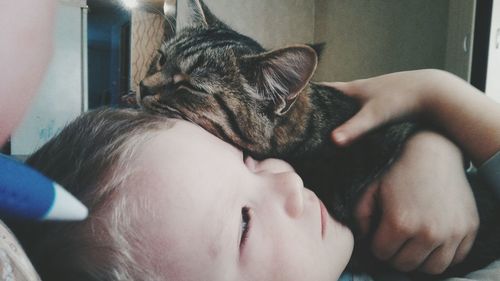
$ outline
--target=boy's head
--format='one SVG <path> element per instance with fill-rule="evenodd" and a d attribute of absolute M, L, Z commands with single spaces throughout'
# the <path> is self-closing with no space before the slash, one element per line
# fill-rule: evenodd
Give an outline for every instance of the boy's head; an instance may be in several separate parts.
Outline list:
<path fill-rule="evenodd" d="M 79 198 L 89 209 L 91 213 L 88 219 L 80 223 L 59 223 L 47 222 L 40 225 L 25 225 L 21 226 L 19 235 L 32 261 L 44 280 L 135 280 L 135 275 L 147 276 L 144 266 L 138 266 L 132 252 L 131 242 L 135 239 L 135 232 L 130 230 L 130 223 L 134 215 L 132 201 L 127 199 L 126 194 L 121 191 L 123 185 L 132 170 L 131 166 L 139 148 L 161 130 L 170 128 L 171 123 L 168 119 L 131 110 L 121 110 L 105 109 L 90 112 L 79 117 L 31 156 L 27 163 L 62 185 Z"/>
<path fill-rule="evenodd" d="M 90 209 L 89 219 L 82 223 L 45 225 L 36 242 L 29 247 L 42 276 L 51 280 L 122 280 L 288 280 L 336 280 L 345 266 L 351 254 L 353 241 L 351 232 L 326 215 L 316 195 L 304 187 L 300 178 L 287 163 L 276 159 L 258 161 L 243 156 L 241 152 L 193 124 L 180 120 L 171 120 L 136 112 L 116 110 L 105 110 L 87 114 L 75 122 L 30 158 L 29 163 L 74 192 Z"/>

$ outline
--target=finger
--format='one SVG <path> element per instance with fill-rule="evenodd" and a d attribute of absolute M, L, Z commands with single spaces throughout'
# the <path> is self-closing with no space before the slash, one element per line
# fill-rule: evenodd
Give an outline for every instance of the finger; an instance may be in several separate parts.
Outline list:
<path fill-rule="evenodd" d="M 454 257 L 452 261 L 452 265 L 462 262 L 465 258 L 469 252 L 475 240 L 476 234 L 476 232 L 473 233 L 468 235 L 462 240 L 457 249 Z"/>
<path fill-rule="evenodd" d="M 453 243 L 447 243 L 436 248 L 428 257 L 424 262 L 421 267 L 421 271 L 430 274 L 439 274 L 444 272 L 448 268 L 452 261 L 455 255 L 458 245 L 458 243 L 451 242 Z"/>
<path fill-rule="evenodd" d="M 337 128 L 333 131 L 331 136 L 333 141 L 340 146 L 344 146 L 349 144 L 359 138 L 366 133 L 382 124 L 383 120 L 380 120 L 379 115 L 374 113 L 370 104 L 366 104 L 361 110 L 345 123 Z"/>
<path fill-rule="evenodd" d="M 407 272 L 412 271 L 416 269 L 423 264 L 423 263 L 437 246 L 433 243 L 429 243 L 429 241 L 424 240 L 416 238 L 413 238 L 403 245 L 396 255 L 392 258 L 390 263 L 399 271 Z"/>
<path fill-rule="evenodd" d="M 393 221 L 382 217 L 382 219 L 379 227 L 376 231 L 373 239 L 372 246 L 372 251 L 375 256 L 376 257 L 381 260 L 384 261 L 391 259 L 408 241 L 413 236 L 410 228 L 403 228 Z"/>

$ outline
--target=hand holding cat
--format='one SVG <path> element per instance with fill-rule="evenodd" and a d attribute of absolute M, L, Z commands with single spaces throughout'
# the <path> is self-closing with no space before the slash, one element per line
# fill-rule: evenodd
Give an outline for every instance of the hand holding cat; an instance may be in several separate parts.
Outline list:
<path fill-rule="evenodd" d="M 386 124 L 403 120 L 422 119 L 441 128 L 461 147 L 478 167 L 500 149 L 500 104 L 493 102 L 482 93 L 461 79 L 444 71 L 432 69 L 419 70 L 393 73 L 376 77 L 348 82 L 323 83 L 324 85 L 331 86 L 356 99 L 361 103 L 362 108 L 355 116 L 332 132 L 332 140 L 340 145 L 348 145 L 369 131 Z"/>
<path fill-rule="evenodd" d="M 429 80 L 432 75 L 432 70 L 425 70 L 421 71 L 414 71 L 394 73 L 384 75 L 372 78 L 357 80 L 350 82 L 342 82 L 324 83 L 324 85 L 331 86 L 356 99 L 361 103 L 362 107 L 360 111 L 352 118 L 344 124 L 333 131 L 332 137 L 335 142 L 340 145 L 347 145 L 371 130 L 386 124 L 396 122 L 401 120 L 414 118 L 418 113 L 423 111 L 424 107 L 421 95 L 425 90 L 421 88 L 429 84 L 421 82 Z"/>
<path fill-rule="evenodd" d="M 369 190 L 358 206 L 356 216 L 363 230 L 368 230 L 374 205 L 378 206 L 382 213 L 380 223 L 377 227 L 372 242 L 372 250 L 376 257 L 390 263 L 397 269 L 403 271 L 419 270 L 433 274 L 441 273 L 451 264 L 459 262 L 467 255 L 475 238 L 479 223 L 477 208 L 463 170 L 461 153 L 453 143 L 438 134 L 430 132 L 420 132 L 406 143 L 402 156 L 385 175 L 370 186 Z"/>

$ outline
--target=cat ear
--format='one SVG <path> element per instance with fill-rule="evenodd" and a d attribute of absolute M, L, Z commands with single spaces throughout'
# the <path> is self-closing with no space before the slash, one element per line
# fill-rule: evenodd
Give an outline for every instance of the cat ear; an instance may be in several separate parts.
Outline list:
<path fill-rule="evenodd" d="M 202 0 L 189 0 L 189 6 L 191 11 L 193 23 L 198 26 L 201 26 L 205 28 L 218 26 L 221 27 L 226 27 L 226 25 L 220 21 L 217 17 L 214 16 Z"/>
<path fill-rule="evenodd" d="M 246 75 L 249 82 L 254 83 L 257 89 L 258 93 L 266 99 L 274 101 L 275 106 L 275 114 L 279 115 L 283 115 L 289 110 L 296 100 L 300 92 L 306 87 L 312 76 L 316 68 L 318 59 L 316 53 L 311 47 L 304 45 L 297 45 L 275 50 L 258 55 L 245 57 L 241 61 L 243 73 Z"/>

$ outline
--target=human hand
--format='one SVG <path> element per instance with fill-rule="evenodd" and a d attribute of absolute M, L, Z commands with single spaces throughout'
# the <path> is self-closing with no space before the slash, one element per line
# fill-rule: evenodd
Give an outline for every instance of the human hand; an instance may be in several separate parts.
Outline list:
<path fill-rule="evenodd" d="M 445 138 L 435 133 L 420 132 L 408 141 L 400 158 L 385 175 L 371 185 L 357 207 L 356 216 L 365 234 L 369 227 L 374 205 L 378 205 L 381 212 L 381 219 L 375 230 L 371 246 L 376 257 L 391 264 L 400 271 L 411 271 L 417 269 L 430 274 L 442 273 L 449 265 L 462 261 L 468 253 L 474 242 L 479 223 L 478 213 L 472 193 L 464 174 L 461 155 L 457 147 Z"/>
<path fill-rule="evenodd" d="M 345 95 L 353 97 L 361 103 L 361 110 L 353 117 L 344 124 L 335 129 L 332 133 L 332 138 L 338 145 L 348 145 L 361 136 L 369 131 L 385 124 L 418 117 L 424 114 L 427 108 L 426 104 L 427 100 L 437 89 L 442 83 L 443 79 L 448 79 L 451 75 L 443 71 L 432 69 L 419 70 L 393 73 L 367 79 L 356 80 L 351 82 L 343 82 L 321 83 L 324 85 L 336 88 L 344 93 Z"/>

